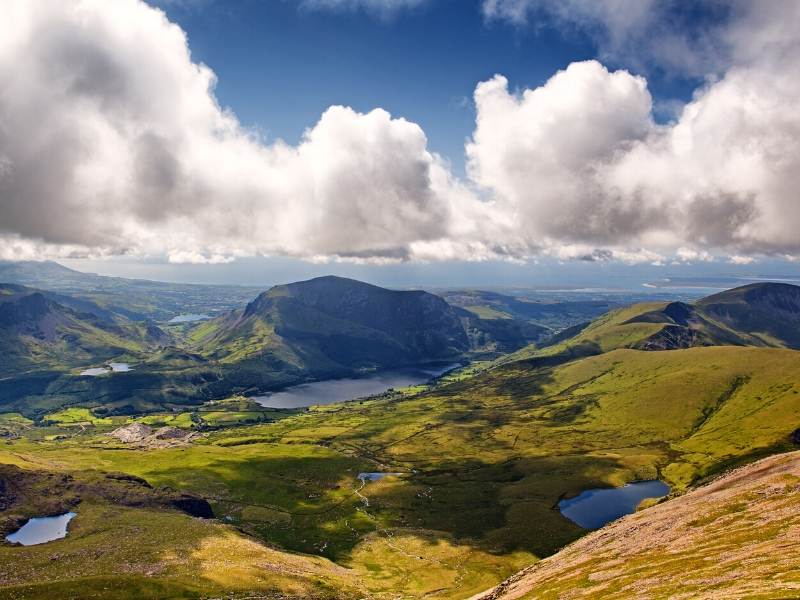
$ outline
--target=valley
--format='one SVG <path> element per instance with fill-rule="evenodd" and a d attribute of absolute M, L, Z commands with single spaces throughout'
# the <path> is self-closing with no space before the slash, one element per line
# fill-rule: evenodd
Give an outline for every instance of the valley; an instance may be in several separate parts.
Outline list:
<path fill-rule="evenodd" d="M 275 288 L 228 315 L 187 325 L 177 344 L 155 351 L 169 357 L 174 370 L 149 371 L 148 359 L 130 362 L 132 371 L 76 378 L 83 386 L 6 402 L 0 417 L 0 464 L 11 470 L 0 474 L 5 536 L 29 518 L 75 512 L 65 538 L 37 546 L 1 546 L 0 588 L 19 598 L 44 598 L 81 587 L 87 597 L 106 597 L 103 590 L 113 586 L 116 597 L 201 597 L 258 593 L 292 597 L 383 598 L 407 597 L 464 598 L 484 592 L 524 568 L 512 581 L 529 581 L 528 573 L 584 541 L 691 497 L 697 487 L 738 467 L 797 448 L 792 432 L 800 426 L 800 363 L 794 341 L 796 288 L 761 284 L 695 302 L 652 302 L 615 309 L 589 324 L 565 329 L 546 340 L 492 356 L 472 345 L 459 310 L 432 296 L 400 296 L 361 283 L 326 279 Z M 659 479 L 664 487 L 634 500 L 620 514 L 650 506 L 592 534 L 558 510 L 589 493 Z M 388 369 L 410 364 L 458 359 L 446 373 L 429 366 L 420 380 L 385 379 L 379 388 L 369 388 Z M 180 494 L 206 503 L 213 520 L 198 520 L 173 503 Z M 144 386 L 159 371 L 163 384 L 146 395 L 129 387 L 117 400 L 113 387 L 138 377 Z M 196 391 L 185 401 L 175 390 L 188 380 Z M 133 426 L 141 428 L 140 438 L 110 434 Z M 75 573 L 64 568 L 64 556 L 83 565 Z M 410 315 L 415 328 L 384 315 Z M 189 379 L 204 369 L 215 374 L 204 381 Z M 48 490 L 45 505 L 30 490 Z M 242 383 L 255 372 L 262 385 Z M 83 396 L 91 389 L 107 390 L 102 396 Z M 344 387 L 338 396 L 328 382 Z M 300 387 L 280 390 L 305 378 Z"/>
<path fill-rule="evenodd" d="M 800 0 L 112 0 L 0 0 L 0 600 L 800 600 L 800 30 Z"/>

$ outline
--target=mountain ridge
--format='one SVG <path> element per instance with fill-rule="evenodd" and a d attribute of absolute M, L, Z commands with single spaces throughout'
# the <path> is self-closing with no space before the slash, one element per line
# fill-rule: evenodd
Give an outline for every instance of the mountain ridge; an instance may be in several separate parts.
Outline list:
<path fill-rule="evenodd" d="M 723 345 L 800 348 L 800 287 L 783 283 L 765 282 L 747 285 L 717 293 L 692 303 L 674 302 L 642 303 L 611 311 L 586 325 L 575 329 L 575 335 L 566 338 L 561 334 L 556 334 L 561 338 L 557 344 L 544 344 L 540 347 L 529 346 L 502 358 L 501 362 L 530 359 L 567 360 L 597 354 L 619 348 L 627 348 L 651 351 L 683 349 L 700 346 L 716 346 Z"/>

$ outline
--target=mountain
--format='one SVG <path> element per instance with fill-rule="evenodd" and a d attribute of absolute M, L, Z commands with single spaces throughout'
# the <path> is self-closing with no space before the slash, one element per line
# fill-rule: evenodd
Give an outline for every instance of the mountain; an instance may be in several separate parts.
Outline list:
<path fill-rule="evenodd" d="M 768 346 L 783 346 L 793 348 L 800 348 L 800 286 L 781 283 L 758 283 L 740 287 L 707 297 L 697 303 L 697 308 L 708 318 L 735 331 L 748 333 L 753 341 Z"/>
<path fill-rule="evenodd" d="M 131 322 L 109 313 L 91 302 L 12 284 L 0 284 L 0 376 L 11 376 L 23 371 L 55 369 L 59 370 L 92 365 L 126 353 L 138 353 L 165 343 L 170 338 L 154 324 Z"/>
<path fill-rule="evenodd" d="M 684 580 L 700 572 L 685 596 L 712 596 L 719 584 L 723 597 L 741 597 L 767 583 L 776 586 L 770 597 L 792 597 L 782 587 L 784 577 L 796 577 L 797 471 L 779 472 L 736 495 L 712 494 L 720 503 L 658 504 L 595 534 L 566 519 L 555 507 L 562 498 L 638 480 L 660 479 L 676 498 L 736 467 L 798 448 L 800 420 L 800 354 L 796 349 L 718 345 L 659 352 L 612 346 L 636 343 L 669 324 L 689 327 L 698 305 L 672 306 L 662 301 L 613 313 L 573 334 L 597 336 L 595 355 L 548 365 L 539 358 L 467 368 L 430 386 L 304 411 L 274 411 L 228 393 L 242 372 L 268 372 L 280 351 L 297 360 L 293 378 L 310 376 L 302 351 L 344 371 L 345 355 L 321 353 L 327 331 L 345 345 L 387 340 L 390 348 L 434 352 L 411 335 L 410 323 L 397 333 L 393 328 L 405 312 L 385 317 L 386 306 L 404 305 L 390 292 L 355 282 L 328 279 L 276 287 L 233 315 L 198 325 L 214 352 L 213 335 L 225 342 L 214 360 L 179 348 L 160 353 L 175 365 L 154 373 L 140 363 L 133 372 L 113 377 L 72 377 L 58 382 L 59 406 L 25 399 L 0 411 L 0 461 L 52 472 L 54 481 L 74 481 L 68 488 L 86 495 L 69 535 L 60 542 L 56 561 L 51 546 L 0 549 L 0 591 L 34 597 L 95 596 L 166 596 L 291 595 L 283 575 L 307 568 L 284 560 L 313 555 L 331 599 L 348 595 L 347 581 L 358 582 L 358 597 L 465 598 L 487 589 L 532 564 L 542 565 L 529 597 L 576 596 L 583 590 L 591 597 L 664 597 L 677 594 Z M 178 520 L 170 508 L 124 506 L 119 495 L 98 504 L 82 486 L 84 476 L 109 477 L 146 482 L 155 490 L 169 487 L 207 498 L 221 522 L 198 528 L 197 519 Z M 118 427 L 138 423 L 198 430 L 196 441 L 173 452 L 132 447 L 107 436 Z M 430 299 L 429 311 L 408 308 L 415 324 L 431 315 L 441 347 L 452 347 L 461 334 L 445 325 L 461 321 L 458 310 Z M 41 485 L 17 514 L 46 515 L 34 501 L 59 497 L 59 486 Z M 295 596 L 316 597 L 316 589 L 296 588 Z M 744 555 L 748 577 L 736 577 Z M 236 542 L 240 532 L 247 533 L 247 549 Z M 269 341 L 251 356 L 249 346 Z M 373 481 L 361 473 L 387 473 Z M 717 579 L 712 569 L 718 564 L 725 579 Z M 570 546 L 586 535 L 587 546 Z M 94 386 L 79 397 L 78 386 Z M 100 561 L 79 561 L 89 553 Z M 206 383 L 228 386 L 210 391 Z M 715 318 L 714 323 L 744 336 Z"/>
<path fill-rule="evenodd" d="M 577 328 L 574 335 L 565 339 L 561 334 L 557 342 L 523 349 L 505 358 L 511 360 L 528 358 L 567 359 L 606 352 L 618 348 L 630 348 L 644 350 L 670 350 L 702 346 L 718 346 L 722 345 L 800 348 L 800 287 L 787 284 L 766 282 L 747 285 L 704 298 L 692 304 L 680 302 L 638 304 L 610 312 L 584 327 Z"/>
<path fill-rule="evenodd" d="M 63 294 L 69 298 L 68 305 L 80 301 L 91 303 L 92 311 L 100 310 L 132 320 L 165 322 L 178 315 L 190 313 L 216 316 L 238 307 L 251 300 L 257 292 L 254 288 L 229 285 L 180 284 L 105 276 L 73 270 L 52 261 L 0 261 L 0 282 L 12 283 Z"/>
<path fill-rule="evenodd" d="M 800 475 L 800 451 L 767 458 L 736 470 L 686 494 L 628 516 L 582 538 L 555 554 L 518 573 L 493 589 L 473 597 L 473 600 L 509 600 L 521 598 L 604 598 L 608 599 L 685 597 L 698 598 L 797 598 L 798 545 L 797 532 L 800 527 L 800 496 L 797 492 Z"/>
<path fill-rule="evenodd" d="M 456 310 L 439 297 L 423 291 L 394 291 L 349 279 L 329 276 L 291 284 L 276 286 L 261 294 L 244 308 L 198 326 L 192 334 L 193 346 L 207 357 L 225 364 L 247 365 L 269 371 L 290 371 L 312 373 L 337 372 L 408 365 L 428 361 L 453 360 L 469 350 L 469 341 Z"/>

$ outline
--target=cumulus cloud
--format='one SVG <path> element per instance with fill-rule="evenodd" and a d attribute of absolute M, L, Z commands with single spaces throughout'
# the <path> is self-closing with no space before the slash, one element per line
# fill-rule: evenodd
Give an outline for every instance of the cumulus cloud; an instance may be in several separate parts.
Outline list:
<path fill-rule="evenodd" d="M 467 146 L 468 168 L 471 178 L 502 201 L 502 208 L 517 214 L 519 223 L 529 240 L 612 243 L 620 239 L 628 240 L 645 231 L 660 214 L 659 209 L 634 196 L 615 195 L 603 187 L 602 177 L 615 157 L 629 149 L 634 142 L 645 138 L 654 126 L 651 120 L 651 98 L 643 79 L 622 71 L 611 73 L 595 60 L 573 64 L 555 75 L 541 87 L 516 94 L 510 92 L 506 78 L 499 76 L 478 85 L 475 94 L 477 121 L 475 133 Z"/>
<path fill-rule="evenodd" d="M 232 113 L 219 107 L 213 93 L 215 76 L 206 66 L 192 62 L 185 34 L 160 12 L 136 0 L 62 2 L 10 0 L 0 7 L 6 34 L 0 42 L 0 78 L 5 82 L 0 107 L 0 233 L 36 241 L 41 249 L 60 245 L 102 253 L 164 254 L 174 261 L 219 262 L 224 257 L 252 254 L 281 254 L 304 257 L 331 256 L 404 260 L 412 257 L 412 244 L 446 240 L 464 227 L 464 215 L 482 209 L 449 175 L 441 160 L 427 150 L 425 134 L 419 126 L 377 109 L 367 114 L 336 106 L 329 108 L 296 146 L 260 140 L 242 128 Z"/>
<path fill-rule="evenodd" d="M 7 0 L 0 5 L 4 34 L 0 41 L 0 259 L 128 254 L 166 257 L 170 262 L 219 263 L 251 255 L 286 255 L 318 261 L 391 262 L 409 260 L 526 260 L 543 255 L 565 260 L 609 260 L 662 264 L 670 260 L 705 260 L 720 253 L 738 265 L 758 254 L 800 255 L 800 115 L 795 108 L 800 92 L 800 3 L 735 4 L 725 27 L 713 33 L 715 46 L 724 47 L 724 66 L 667 125 L 656 124 L 646 80 L 624 69 L 609 70 L 596 60 L 570 64 L 535 89 L 513 90 L 501 74 L 476 85 L 476 127 L 466 147 L 468 178 L 455 178 L 445 160 L 430 151 L 421 127 L 378 108 L 364 114 L 339 105 L 328 108 L 296 145 L 261 138 L 245 129 L 214 97 L 215 74 L 206 66 L 193 62 L 184 32 L 158 11 L 137 0 L 77 0 L 54 3 L 47 0 Z M 621 49 L 629 32 L 650 21 L 650 3 L 643 2 L 623 15 L 607 0 L 591 4 Z M 489 15 L 530 20 L 530 2 L 491 0 L 484 5 Z M 412 6 L 417 1 L 328 1 L 327 6 L 371 8 Z"/>
<path fill-rule="evenodd" d="M 729 6 L 733 20 L 714 34 L 728 50 L 724 74 L 711 79 L 680 112 L 675 122 L 661 127 L 652 122 L 650 98 L 644 80 L 623 71 L 610 72 L 594 61 L 572 65 L 539 88 L 512 94 L 501 76 L 478 86 L 476 91 L 477 127 L 468 149 L 470 176 L 493 192 L 501 204 L 516 212 L 531 236 L 548 239 L 547 246 L 561 241 L 657 248 L 691 248 L 696 254 L 711 250 L 739 255 L 800 253 L 800 206 L 797 195 L 800 183 L 800 116 L 793 107 L 800 96 L 800 4 L 795 2 L 770 4 L 734 3 Z M 484 3 L 489 15 L 521 20 L 548 2 L 498 1 Z M 601 11 L 615 4 L 611 1 L 562 5 L 584 11 Z M 623 40 L 627 25 L 597 16 Z M 646 24 L 650 14 L 629 17 Z M 614 18 L 627 18 L 615 9 Z"/>

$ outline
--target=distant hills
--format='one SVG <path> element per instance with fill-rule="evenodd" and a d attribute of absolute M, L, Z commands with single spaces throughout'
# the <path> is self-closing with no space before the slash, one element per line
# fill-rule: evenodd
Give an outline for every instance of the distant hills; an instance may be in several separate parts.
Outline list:
<path fill-rule="evenodd" d="M 182 284 L 104 276 L 76 271 L 52 261 L 0 261 L 0 283 L 11 283 L 59 293 L 74 299 L 88 300 L 94 307 L 132 320 L 166 322 L 179 314 L 193 313 L 217 315 L 238 307 L 251 300 L 257 293 L 257 288 L 228 285 L 214 285 Z"/>
<path fill-rule="evenodd" d="M 88 301 L 12 284 L 0 284 L 0 376 L 13 376 L 22 371 L 72 368 L 91 365 L 125 353 L 140 353 L 167 343 L 170 337 L 155 325 L 141 322 L 135 323 L 111 313 Z"/>
<path fill-rule="evenodd" d="M 180 286 L 86 275 L 101 287 L 93 289 L 84 275 L 52 263 L 0 263 L 0 275 L 61 281 L 52 292 L 17 284 L 0 284 L 0 377 L 11 377 L 0 384 L 5 402 L 21 408 L 37 398 L 85 398 L 129 411 L 169 404 L 197 403 L 232 393 L 273 390 L 308 380 L 354 375 L 375 370 L 464 359 L 497 359 L 501 363 L 533 359 L 532 367 L 556 365 L 622 348 L 651 351 L 723 345 L 800 348 L 800 287 L 786 284 L 756 283 L 713 295 L 696 302 L 651 302 L 615 309 L 588 323 L 566 328 L 553 337 L 552 330 L 534 320 L 536 314 L 550 322 L 571 322 L 602 307 L 600 301 L 553 303 L 524 300 L 492 292 L 447 292 L 445 298 L 423 291 L 396 291 L 341 277 L 328 276 L 274 287 L 253 297 L 253 289 L 242 288 L 226 298 L 227 288 Z M 180 297 L 199 294 L 218 311 L 246 293 L 251 301 L 202 323 L 169 327 L 156 325 L 145 315 L 183 312 Z M 87 367 L 122 356 L 136 356 L 137 373 L 74 386 L 70 378 L 78 367 Z M 66 293 L 77 285 L 78 293 Z M 35 383 L 19 379 L 23 374 Z M 37 373 L 48 372 L 44 380 Z"/>

